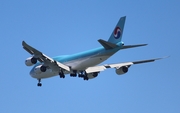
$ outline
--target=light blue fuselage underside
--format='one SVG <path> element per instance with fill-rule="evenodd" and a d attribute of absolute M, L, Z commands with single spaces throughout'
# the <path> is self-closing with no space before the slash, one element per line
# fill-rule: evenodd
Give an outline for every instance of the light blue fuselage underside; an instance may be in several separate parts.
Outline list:
<path fill-rule="evenodd" d="M 101 63 L 107 59 L 115 53 L 121 49 L 121 46 L 117 46 L 116 48 L 107 50 L 102 47 L 97 48 L 90 50 L 78 53 L 70 55 L 65 55 L 53 57 L 53 59 L 66 65 L 71 67 L 72 70 L 76 70 L 78 72 L 82 71 L 88 68 L 89 67 L 97 65 Z M 42 73 L 38 73 L 38 74 L 34 72 L 34 68 L 39 65 L 43 65 L 41 63 L 37 63 L 30 72 L 30 75 L 34 78 L 46 78 L 54 76 L 59 74 L 59 72 L 54 72 L 53 70 L 49 69 L 47 69 L 47 71 Z M 64 74 L 68 74 L 71 72 L 64 71 Z"/>

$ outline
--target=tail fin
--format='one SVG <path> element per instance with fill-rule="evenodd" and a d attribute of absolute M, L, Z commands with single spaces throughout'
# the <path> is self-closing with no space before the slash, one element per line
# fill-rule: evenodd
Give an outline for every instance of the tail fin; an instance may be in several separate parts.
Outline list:
<path fill-rule="evenodd" d="M 126 16 L 122 17 L 121 17 L 116 26 L 109 39 L 108 42 L 110 42 L 114 44 L 116 44 L 121 41 L 123 33 L 124 26 L 126 18 Z"/>

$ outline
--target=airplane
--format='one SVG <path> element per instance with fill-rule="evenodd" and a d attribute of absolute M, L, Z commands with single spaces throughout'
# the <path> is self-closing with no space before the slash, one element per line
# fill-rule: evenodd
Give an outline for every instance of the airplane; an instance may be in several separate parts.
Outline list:
<path fill-rule="evenodd" d="M 26 59 L 25 62 L 26 66 L 30 66 L 34 65 L 30 72 L 31 77 L 36 78 L 38 81 L 37 86 L 42 86 L 41 79 L 52 77 L 59 75 L 61 79 L 62 78 L 65 78 L 65 75 L 70 74 L 71 77 L 75 77 L 77 76 L 86 80 L 92 79 L 97 77 L 100 72 L 110 68 L 115 68 L 115 71 L 117 75 L 121 75 L 127 73 L 130 66 L 134 64 L 137 64 L 151 62 L 161 59 L 165 57 L 137 61 L 118 63 L 112 64 L 98 65 L 109 58 L 113 55 L 120 50 L 137 47 L 144 46 L 148 45 L 147 44 L 127 45 L 123 45 L 125 44 L 121 41 L 124 29 L 125 22 L 126 18 L 126 16 L 120 18 L 111 35 L 108 41 L 102 40 L 104 39 L 99 39 L 98 41 L 102 46 L 98 48 L 93 49 L 78 53 L 70 55 L 65 55 L 57 56 L 52 58 L 46 55 L 45 54 L 29 45 L 24 41 L 22 41 L 22 45 L 25 50 L 32 55 L 32 56 Z"/>

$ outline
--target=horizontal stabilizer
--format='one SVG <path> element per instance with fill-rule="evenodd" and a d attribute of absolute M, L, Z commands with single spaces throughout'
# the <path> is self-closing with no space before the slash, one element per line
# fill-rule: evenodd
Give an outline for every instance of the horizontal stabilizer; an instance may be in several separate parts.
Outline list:
<path fill-rule="evenodd" d="M 125 45 L 120 49 L 125 49 L 137 47 L 144 46 L 148 45 L 146 44 L 140 44 L 136 45 Z"/>
<path fill-rule="evenodd" d="M 98 41 L 106 50 L 115 48 L 116 46 L 117 48 L 117 45 L 110 42 L 104 41 L 106 40 L 99 39 Z"/>

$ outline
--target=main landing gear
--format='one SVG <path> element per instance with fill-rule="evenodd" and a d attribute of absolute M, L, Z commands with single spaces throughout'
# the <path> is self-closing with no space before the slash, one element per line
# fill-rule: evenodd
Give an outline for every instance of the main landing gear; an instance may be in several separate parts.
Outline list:
<path fill-rule="evenodd" d="M 86 76 L 84 76 L 84 80 L 88 80 L 87 81 L 90 79 Z"/>
<path fill-rule="evenodd" d="M 65 78 L 64 71 L 63 73 L 62 68 L 59 73 L 60 78 Z"/>
<path fill-rule="evenodd" d="M 73 73 L 70 74 L 70 77 L 77 77 L 77 71 L 75 70 L 74 69 Z"/>
<path fill-rule="evenodd" d="M 41 79 L 38 79 L 38 83 L 37 86 L 40 87 L 42 86 Z"/>
<path fill-rule="evenodd" d="M 84 80 L 88 80 L 89 78 L 87 76 L 86 72 L 83 71 L 79 73 L 78 76 L 79 78 L 83 78 Z"/>
<path fill-rule="evenodd" d="M 77 77 L 77 74 L 79 78 L 83 78 L 85 80 L 89 80 L 89 79 L 86 72 L 84 71 L 80 71 L 82 72 L 77 73 L 77 71 L 72 71 L 74 72 L 69 75 L 72 77 Z M 60 78 L 65 78 L 65 75 L 63 71 L 61 69 L 59 73 Z M 42 78 L 37 79 L 38 81 L 37 86 L 40 87 L 42 86 L 41 79 Z"/>

